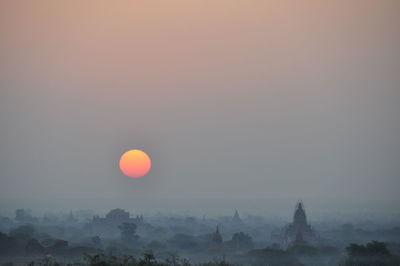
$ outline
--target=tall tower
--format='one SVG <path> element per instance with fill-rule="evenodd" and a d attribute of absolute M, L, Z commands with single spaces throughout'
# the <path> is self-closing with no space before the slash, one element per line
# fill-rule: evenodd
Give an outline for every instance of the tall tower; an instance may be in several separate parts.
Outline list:
<path fill-rule="evenodd" d="M 237 210 L 235 210 L 234 217 L 233 215 L 232 221 L 236 223 L 240 223 L 241 221 L 241 219 Z"/>
<path fill-rule="evenodd" d="M 307 225 L 307 220 L 304 208 L 303 209 L 303 204 L 302 202 L 298 202 L 296 205 L 296 209 L 294 213 L 293 220 L 293 224 L 297 225 L 298 226 L 302 227 Z"/>
<path fill-rule="evenodd" d="M 212 235 L 211 244 L 210 249 L 216 251 L 218 251 L 222 249 L 223 247 L 223 239 L 219 231 L 219 227 L 217 225 L 216 230 Z"/>
<path fill-rule="evenodd" d="M 285 239 L 284 244 L 288 245 L 294 242 L 299 235 L 301 236 L 301 240 L 305 242 L 313 242 L 315 239 L 315 234 L 311 227 L 307 222 L 307 219 L 303 203 L 300 200 L 296 205 L 293 217 L 293 219 L 292 223 L 287 226 L 285 232 Z"/>

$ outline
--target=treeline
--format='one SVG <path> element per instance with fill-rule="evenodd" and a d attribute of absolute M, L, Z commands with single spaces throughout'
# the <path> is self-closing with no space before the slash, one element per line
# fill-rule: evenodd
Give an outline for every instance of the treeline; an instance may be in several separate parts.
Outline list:
<path fill-rule="evenodd" d="M 266 248 L 268 249 L 253 250 L 233 261 L 223 258 L 214 260 L 209 262 L 199 263 L 193 263 L 189 260 L 171 253 L 168 257 L 162 260 L 156 258 L 151 250 L 143 252 L 141 257 L 136 257 L 129 255 L 115 255 L 102 253 L 91 255 L 85 254 L 82 261 L 71 263 L 59 263 L 52 255 L 46 255 L 43 259 L 32 261 L 27 265 L 32 266 L 59 266 L 63 265 L 78 266 L 231 266 L 248 265 L 259 266 L 263 265 L 268 266 L 303 266 L 305 265 L 288 251 Z M 373 241 L 364 245 L 356 244 L 350 244 L 346 249 L 346 257 L 338 263 L 338 266 L 396 266 L 400 265 L 400 259 L 392 255 L 387 248 L 384 242 Z M 12 261 L 1 266 L 13 266 Z"/>
<path fill-rule="evenodd" d="M 92 247 L 84 246 L 69 246 L 68 241 L 60 239 L 54 239 L 47 235 L 43 237 L 42 233 L 37 233 L 31 225 L 24 225 L 13 229 L 8 234 L 0 233 L 0 255 L 22 257 L 31 255 L 44 257 L 44 259 L 32 261 L 30 265 L 39 265 L 54 266 L 58 265 L 113 266 L 119 265 L 166 266 L 216 265 L 253 265 L 292 266 L 309 265 L 307 261 L 318 261 L 318 258 L 334 255 L 340 257 L 339 251 L 332 247 L 317 247 L 309 244 L 293 245 L 284 250 L 277 246 L 261 249 L 254 249 L 251 239 L 247 234 L 237 233 L 223 246 L 222 239 L 213 239 L 215 246 L 202 252 L 197 249 L 197 254 L 204 254 L 203 259 L 207 260 L 215 256 L 221 256 L 225 254 L 229 256 L 229 261 L 224 259 L 200 264 L 195 264 L 187 259 L 182 259 L 174 255 L 168 256 L 161 256 L 157 253 L 157 259 L 152 251 L 144 252 L 141 256 L 138 251 L 135 256 L 127 256 L 122 254 L 134 254 L 130 252 L 118 252 L 118 256 L 109 254 L 117 254 L 101 248 L 101 239 L 97 237 L 92 237 Z M 346 253 L 337 263 L 328 265 L 353 266 L 396 266 L 400 265 L 399 257 L 392 255 L 385 242 L 374 241 L 364 244 L 351 244 L 345 249 Z M 127 244 L 135 245 L 137 241 L 136 227 L 129 224 L 120 225 L 121 237 Z M 167 243 L 173 247 L 180 247 L 182 251 L 191 246 L 192 239 L 178 234 Z M 67 257 L 78 259 L 85 255 L 84 260 L 73 263 L 59 263 L 56 258 Z M 229 253 L 233 247 L 243 251 L 237 253 Z M 164 247 L 163 252 L 168 253 L 170 248 Z M 153 250 L 157 251 L 157 245 L 153 243 Z M 148 249 L 149 244 L 141 248 Z M 219 235 L 214 232 L 214 238 Z M 14 265 L 10 262 L 9 266 Z"/>
<path fill-rule="evenodd" d="M 59 254 L 80 256 L 85 253 L 97 253 L 101 252 L 101 249 L 90 247 L 80 246 L 82 247 L 69 247 L 68 241 L 60 239 L 55 239 L 50 236 L 43 236 L 40 242 L 36 237 L 39 236 L 31 225 L 23 225 L 12 230 L 7 234 L 0 232 L 0 255 L 13 256 L 27 256 L 32 255 Z"/>
<path fill-rule="evenodd" d="M 372 241 L 364 245 L 358 244 L 351 244 L 346 248 L 347 256 L 345 260 L 339 264 L 341 266 L 400 266 L 400 259 L 392 255 L 388 249 L 385 243 L 376 241 Z"/>

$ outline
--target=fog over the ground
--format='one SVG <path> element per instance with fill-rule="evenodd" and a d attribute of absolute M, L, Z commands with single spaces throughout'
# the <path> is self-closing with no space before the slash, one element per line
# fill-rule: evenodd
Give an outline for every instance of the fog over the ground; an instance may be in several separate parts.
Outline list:
<path fill-rule="evenodd" d="M 237 207 L 266 215 L 269 211 L 289 206 L 289 215 L 296 200 L 303 199 L 307 206 L 347 211 L 356 210 L 399 211 L 400 165 L 400 2 L 395 0 L 367 1 L 87 1 L 0 1 L 0 207 L 2 211 L 18 207 L 65 209 L 121 207 L 144 210 L 187 210 L 197 213 L 213 212 L 231 215 Z M 153 167 L 148 175 L 140 179 L 130 179 L 121 174 L 118 167 L 119 155 L 132 148 L 143 149 L 152 157 Z"/>

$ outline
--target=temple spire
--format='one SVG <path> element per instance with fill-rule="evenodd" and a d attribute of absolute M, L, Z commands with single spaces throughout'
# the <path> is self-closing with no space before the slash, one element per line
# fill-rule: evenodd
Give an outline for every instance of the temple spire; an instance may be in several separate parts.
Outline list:
<path fill-rule="evenodd" d="M 235 210 L 234 217 L 233 215 L 232 221 L 235 222 L 241 222 L 241 219 L 237 210 Z"/>

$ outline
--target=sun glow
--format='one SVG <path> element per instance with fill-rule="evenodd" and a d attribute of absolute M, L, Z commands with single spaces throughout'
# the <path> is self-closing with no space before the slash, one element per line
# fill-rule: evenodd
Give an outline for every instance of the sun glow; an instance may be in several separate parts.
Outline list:
<path fill-rule="evenodd" d="M 123 174 L 129 177 L 134 178 L 139 178 L 145 175 L 150 171 L 151 167 L 151 160 L 150 158 L 144 151 L 135 149 L 136 150 L 130 150 L 126 152 L 121 156 L 119 164 L 120 168 Z"/>

